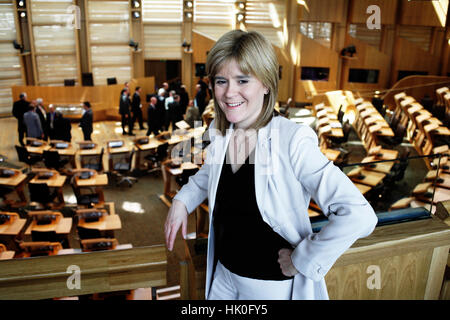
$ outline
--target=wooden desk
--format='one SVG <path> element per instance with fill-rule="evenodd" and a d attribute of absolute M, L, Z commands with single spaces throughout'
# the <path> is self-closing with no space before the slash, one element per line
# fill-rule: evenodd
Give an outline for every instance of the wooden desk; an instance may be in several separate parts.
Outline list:
<path fill-rule="evenodd" d="M 98 145 L 95 145 L 95 147 L 90 149 L 85 149 L 79 148 L 78 151 L 77 151 L 80 156 L 80 157 L 85 156 L 91 156 L 100 155 L 101 153 L 102 147 Z"/>
<path fill-rule="evenodd" d="M 11 187 L 15 190 L 20 200 L 21 201 L 12 202 L 8 200 L 9 201 L 6 201 L 14 207 L 22 207 L 27 204 L 27 199 L 25 195 L 24 188 L 27 177 L 28 176 L 24 174 L 18 170 L 9 168 L 6 168 L 15 172 L 13 176 L 9 177 L 0 177 L 0 186 Z"/>
<path fill-rule="evenodd" d="M 159 196 L 162 201 L 170 208 L 172 198 L 175 196 L 176 192 L 172 190 L 172 181 L 175 176 L 182 174 L 184 169 L 192 169 L 199 168 L 199 166 L 193 163 L 189 162 L 183 163 L 178 167 L 173 168 L 169 165 L 172 160 L 170 159 L 162 164 L 162 171 L 164 183 L 164 189 L 163 194 Z"/>
<path fill-rule="evenodd" d="M 76 168 L 75 157 L 77 150 L 72 144 L 64 141 L 50 141 L 51 144 L 60 142 L 63 143 L 68 143 L 68 147 L 63 149 L 54 147 L 50 147 L 49 151 L 57 151 L 61 158 L 68 158 L 72 168 Z"/>
<path fill-rule="evenodd" d="M 53 231 L 57 234 L 62 235 L 67 235 L 70 233 L 72 225 L 72 218 L 64 218 L 60 212 L 54 211 L 50 211 L 46 210 L 44 211 L 32 211 L 28 212 L 28 215 L 33 218 L 31 223 L 25 232 L 25 235 L 31 235 L 31 231 L 37 231 L 46 232 Z M 53 215 L 56 217 L 49 224 L 41 225 L 37 225 L 37 219 L 39 215 Z"/>
<path fill-rule="evenodd" d="M 341 152 L 338 150 L 331 149 L 325 148 L 327 149 L 321 149 L 321 151 L 330 161 L 334 161 L 333 162 L 337 160 Z"/>
<path fill-rule="evenodd" d="M 137 147 L 136 160 L 135 167 L 139 169 L 141 164 L 141 158 L 150 153 L 155 151 L 158 147 L 160 145 L 164 143 L 164 142 L 152 137 L 151 139 L 150 137 L 148 143 L 143 144 L 135 143 L 136 149 Z"/>
<path fill-rule="evenodd" d="M 88 179 L 82 179 L 76 178 L 75 181 L 75 186 L 78 187 L 96 187 L 107 186 L 108 184 L 108 178 L 107 174 L 97 174 Z"/>
<path fill-rule="evenodd" d="M 445 188 L 450 189 L 450 174 L 446 173 L 441 170 L 439 171 L 438 180 L 436 180 L 436 186 L 442 187 Z M 437 170 L 432 170 L 428 172 L 425 178 L 426 181 L 430 181 L 434 183 L 436 176 Z M 438 181 L 442 179 L 444 181 Z"/>
<path fill-rule="evenodd" d="M 13 259 L 15 255 L 15 251 L 5 250 L 7 251 L 4 251 L 0 252 L 0 260 L 6 260 Z"/>
<path fill-rule="evenodd" d="M 372 189 L 372 187 L 370 186 L 365 185 L 357 183 L 354 182 L 354 184 L 363 195 Z"/>
<path fill-rule="evenodd" d="M 362 178 L 358 178 L 358 176 L 350 177 L 352 181 L 374 187 L 375 186 L 379 184 L 384 178 L 386 174 L 378 172 L 363 169 L 359 173 L 364 177 Z M 351 172 L 349 172 L 349 177 L 351 174 Z"/>
<path fill-rule="evenodd" d="M 42 155 L 43 151 L 48 150 L 50 149 L 50 145 L 48 145 L 47 141 L 45 141 L 40 139 L 27 137 L 25 142 L 27 151 L 30 153 Z M 35 144 L 37 145 L 32 145 Z"/>
<path fill-rule="evenodd" d="M 26 222 L 26 219 L 21 219 L 17 213 L 11 212 L 0 212 L 0 214 L 6 214 L 10 216 L 10 220 L 2 224 L 0 224 L 0 235 L 17 236 L 20 232 L 24 226 Z"/>
<path fill-rule="evenodd" d="M 38 184 L 45 183 L 50 188 L 56 188 L 57 192 L 58 201 L 59 201 L 58 205 L 54 206 L 54 208 L 60 208 L 64 206 L 65 202 L 63 192 L 63 187 L 67 178 L 67 176 L 61 175 L 55 170 L 49 170 L 51 169 L 45 170 L 46 169 L 42 170 L 34 171 L 38 174 L 29 181 L 30 184 Z M 52 172 L 53 176 L 47 179 L 39 179 L 38 177 L 40 172 Z"/>
<path fill-rule="evenodd" d="M 374 135 L 381 136 L 394 137 L 395 135 L 391 128 L 381 127 L 383 128 L 379 128 L 377 131 L 373 132 L 376 134 Z"/>
<path fill-rule="evenodd" d="M 374 154 L 373 154 L 377 159 L 388 160 L 393 160 L 398 158 L 398 151 L 396 150 L 385 149 L 381 149 Z M 369 153 L 370 155 L 370 152 Z"/>
<path fill-rule="evenodd" d="M 120 217 L 120 216 L 115 214 L 113 215 L 104 215 L 99 218 L 99 221 L 91 222 L 86 222 L 85 219 L 80 219 L 79 223 L 78 221 L 78 226 L 81 227 L 91 229 L 95 229 L 101 231 L 107 231 L 120 230 L 122 227 Z"/>
<path fill-rule="evenodd" d="M 391 162 L 383 162 L 379 163 L 369 164 L 366 166 L 364 166 L 364 168 L 371 171 L 375 171 L 383 173 L 390 173 L 391 170 L 394 165 L 394 161 L 389 161 Z M 365 158 L 360 162 L 364 163 L 369 162 L 373 162 L 379 160 L 374 156 L 370 156 Z"/>
<path fill-rule="evenodd" d="M 97 193 L 99 198 L 99 205 L 103 205 L 105 201 L 103 189 L 103 186 L 107 186 L 108 184 L 108 178 L 107 174 L 95 174 L 88 179 L 81 179 L 77 176 L 74 180 L 74 186 L 76 189 L 87 188 L 95 188 L 95 193 Z"/>

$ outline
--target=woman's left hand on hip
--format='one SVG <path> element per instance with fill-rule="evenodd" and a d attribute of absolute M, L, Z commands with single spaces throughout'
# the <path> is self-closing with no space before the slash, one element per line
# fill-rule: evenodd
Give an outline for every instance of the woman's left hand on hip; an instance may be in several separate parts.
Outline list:
<path fill-rule="evenodd" d="M 279 255 L 278 263 L 280 264 L 280 267 L 283 274 L 284 275 L 288 277 L 294 276 L 298 273 L 299 273 L 293 264 L 292 261 L 291 257 L 292 251 L 291 249 L 283 248 L 284 249 L 280 249 L 278 253 Z"/>

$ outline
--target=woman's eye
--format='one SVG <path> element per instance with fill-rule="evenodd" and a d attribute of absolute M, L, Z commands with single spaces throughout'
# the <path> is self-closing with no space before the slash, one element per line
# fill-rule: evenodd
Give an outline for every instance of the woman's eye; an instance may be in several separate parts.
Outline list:
<path fill-rule="evenodd" d="M 248 83 L 248 80 L 239 80 L 239 84 L 244 84 Z"/>
<path fill-rule="evenodd" d="M 226 81 L 224 80 L 216 80 L 216 84 L 215 82 L 216 85 L 221 85 L 226 83 Z"/>

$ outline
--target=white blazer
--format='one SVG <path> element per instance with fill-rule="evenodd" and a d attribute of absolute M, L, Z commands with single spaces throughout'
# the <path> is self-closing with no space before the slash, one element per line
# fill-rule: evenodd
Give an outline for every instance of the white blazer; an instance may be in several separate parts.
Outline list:
<path fill-rule="evenodd" d="M 276 232 L 290 243 L 295 248 L 291 256 L 294 266 L 299 272 L 294 278 L 292 299 L 329 299 L 324 277 L 335 262 L 357 239 L 368 236 L 374 229 L 378 221 L 373 209 L 364 197 L 346 175 L 322 154 L 318 146 L 317 134 L 308 126 L 298 124 L 279 116 L 273 118 L 266 127 L 259 129 L 255 155 L 255 188 L 257 204 L 263 219 Z M 207 150 L 207 156 L 203 166 L 178 193 L 174 198 L 183 202 L 190 213 L 207 198 L 209 199 L 209 236 L 207 256 L 207 268 L 205 294 L 207 299 L 213 277 L 214 249 L 213 210 L 224 157 L 233 128 L 232 124 L 224 137 L 216 130 L 213 121 L 208 131 L 211 142 Z M 308 207 L 312 197 L 328 218 L 329 222 L 319 233 L 313 233 L 308 214 Z"/>

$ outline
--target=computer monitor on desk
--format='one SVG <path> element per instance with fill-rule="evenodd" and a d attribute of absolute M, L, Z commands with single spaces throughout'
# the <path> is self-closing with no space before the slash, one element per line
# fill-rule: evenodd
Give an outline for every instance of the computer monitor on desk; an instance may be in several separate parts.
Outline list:
<path fill-rule="evenodd" d="M 99 209 L 93 208 L 95 209 L 81 209 L 76 211 L 76 214 L 81 221 L 81 219 L 86 223 L 96 222 L 99 221 L 101 217 L 108 215 L 107 211 L 103 209 Z"/>
<path fill-rule="evenodd" d="M 109 141 L 108 143 L 108 147 L 111 148 L 119 148 L 123 146 L 124 144 L 125 143 L 121 140 L 117 140 L 113 141 Z"/>

